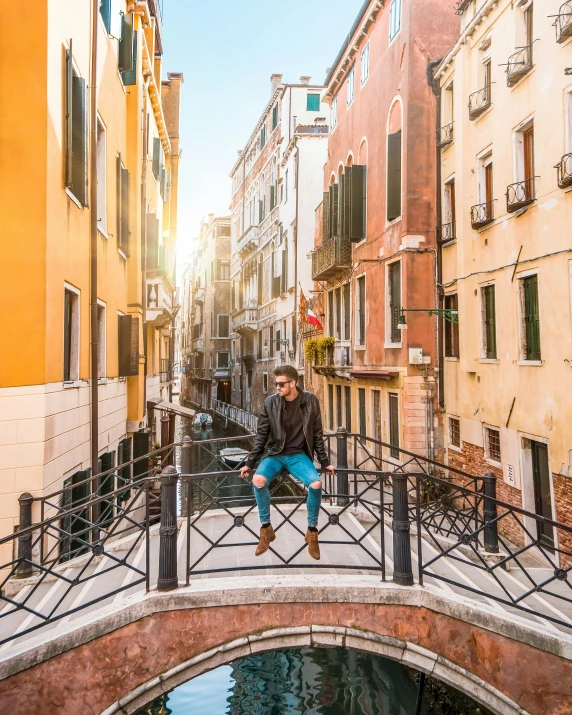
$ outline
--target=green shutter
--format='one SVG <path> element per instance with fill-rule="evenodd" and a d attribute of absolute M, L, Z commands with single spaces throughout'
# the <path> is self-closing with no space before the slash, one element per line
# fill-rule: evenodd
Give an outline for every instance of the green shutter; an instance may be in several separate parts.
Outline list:
<path fill-rule="evenodd" d="M 366 410 L 365 389 L 362 388 L 358 388 L 358 398 L 359 420 L 359 433 L 364 436 L 366 436 L 367 430 L 366 414 Z"/>
<path fill-rule="evenodd" d="M 389 265 L 388 271 L 390 308 L 390 321 L 391 319 L 390 334 L 391 342 L 396 343 L 401 342 L 401 332 L 398 326 L 401 307 L 401 261 Z"/>
<path fill-rule="evenodd" d="M 496 333 L 496 317 L 495 294 L 495 286 L 486 286 L 483 290 L 484 294 L 485 310 L 485 350 L 486 358 L 491 359 L 497 359 Z"/>
<path fill-rule="evenodd" d="M 388 136 L 387 182 L 387 216 L 388 222 L 397 218 L 401 215 L 401 165 L 402 143 L 402 137 L 401 130 Z"/>
<path fill-rule="evenodd" d="M 343 340 L 351 340 L 351 286 L 350 282 L 343 285 L 344 319 L 344 327 Z"/>
<path fill-rule="evenodd" d="M 278 105 L 276 104 L 273 109 L 272 114 L 272 126 L 273 130 L 277 127 L 278 121 Z"/>
<path fill-rule="evenodd" d="M 161 159 L 161 142 L 159 138 L 155 137 L 153 139 L 153 147 L 152 170 L 153 174 L 156 180 L 160 179 Z"/>
<path fill-rule="evenodd" d="M 127 71 L 122 72 L 122 79 L 124 86 L 131 86 L 136 84 L 137 79 L 137 32 L 133 32 L 132 53 L 132 69 Z"/>
<path fill-rule="evenodd" d="M 355 165 L 351 167 L 350 177 L 348 177 L 349 209 L 349 229 L 348 234 L 351 241 L 358 242 L 362 240 L 365 236 L 365 209 L 366 187 L 366 167 L 362 165 Z"/>
<path fill-rule="evenodd" d="M 330 219 L 330 192 L 323 192 L 322 227 L 322 238 L 324 242 L 331 237 L 330 228 L 331 230 Z"/>
<path fill-rule="evenodd" d="M 65 168 L 65 184 L 69 189 L 72 185 L 72 109 L 73 75 L 73 65 L 72 42 L 71 39 L 69 48 L 66 52 L 65 81 L 65 156 L 66 163 Z"/>
<path fill-rule="evenodd" d="M 320 111 L 320 94 L 307 94 L 307 111 Z"/>
<path fill-rule="evenodd" d="M 399 432 L 399 414 L 398 395 L 394 394 L 389 394 L 389 426 L 390 432 L 389 439 L 391 447 L 390 452 L 391 456 L 398 459 L 400 454 L 399 445 L 400 447 Z"/>
<path fill-rule="evenodd" d="M 121 242 L 120 247 L 126 256 L 129 256 L 129 183 L 129 171 L 121 166 L 120 174 L 121 172 Z"/>
<path fill-rule="evenodd" d="M 111 25 L 111 0 L 100 0 L 100 6 L 99 10 L 105 27 L 108 34 L 110 33 Z"/>
<path fill-rule="evenodd" d="M 71 191 L 83 206 L 87 206 L 88 162 L 87 98 L 87 92 L 86 81 L 80 77 L 73 77 L 72 82 L 72 171 Z"/>
<path fill-rule="evenodd" d="M 338 215 L 339 193 L 339 189 L 338 184 L 331 186 L 329 190 L 330 196 L 329 206 L 330 236 L 338 236 Z"/>
<path fill-rule="evenodd" d="M 343 238 L 349 238 L 349 185 L 351 173 L 351 167 L 346 167 L 344 174 L 340 175 L 339 182 L 338 211 L 339 211 L 338 224 L 339 235 Z"/>
<path fill-rule="evenodd" d="M 540 332 L 539 319 L 538 296 L 538 286 L 537 275 L 524 278 L 523 282 L 525 305 L 526 356 L 526 360 L 541 360 Z"/>
<path fill-rule="evenodd" d="M 123 73 L 132 71 L 135 65 L 133 49 L 134 45 L 134 18 L 133 13 L 126 13 L 122 16 L 121 29 L 121 37 L 119 43 L 119 48 L 118 67 L 119 71 Z"/>
<path fill-rule="evenodd" d="M 131 473 L 132 465 L 130 464 L 132 451 L 130 438 L 125 438 L 118 444 L 118 463 L 119 467 L 118 472 L 118 481 L 120 486 L 127 485 L 131 482 Z M 130 496 L 130 490 L 128 489 L 118 495 L 118 503 L 126 501 Z"/>

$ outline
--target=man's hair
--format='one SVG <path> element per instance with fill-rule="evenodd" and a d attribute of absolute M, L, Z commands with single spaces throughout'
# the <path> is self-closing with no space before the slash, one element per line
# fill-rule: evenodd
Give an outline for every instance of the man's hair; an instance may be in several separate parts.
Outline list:
<path fill-rule="evenodd" d="M 289 380 L 294 380 L 297 384 L 299 379 L 299 374 L 297 370 L 292 366 L 288 365 L 277 367 L 274 371 L 274 375 L 277 377 L 281 376 L 285 377 Z"/>

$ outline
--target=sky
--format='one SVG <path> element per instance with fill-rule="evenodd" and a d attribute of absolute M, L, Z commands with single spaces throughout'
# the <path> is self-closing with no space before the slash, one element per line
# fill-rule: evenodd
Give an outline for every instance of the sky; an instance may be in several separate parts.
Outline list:
<path fill-rule="evenodd" d="M 182 152 L 180 171 L 178 228 L 179 248 L 179 265 L 183 264 L 190 248 L 190 240 L 198 234 L 202 217 L 210 213 L 228 216 L 231 197 L 230 172 L 270 97 L 270 76 L 274 73 L 284 74 L 283 81 L 296 83 L 302 75 L 312 76 L 312 82 L 322 83 L 357 15 L 364 0 L 285 0 L 281 2 L 260 0 L 163 0 L 163 79 L 169 71 L 184 72 L 180 133 Z"/>

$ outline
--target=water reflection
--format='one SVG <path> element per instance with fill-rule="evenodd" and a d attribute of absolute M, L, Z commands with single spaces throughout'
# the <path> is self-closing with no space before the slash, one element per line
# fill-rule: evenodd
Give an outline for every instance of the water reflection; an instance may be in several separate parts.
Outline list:
<path fill-rule="evenodd" d="M 180 686 L 170 693 L 158 698 L 136 715 L 188 715 L 196 713 L 205 715 L 414 715 L 418 694 L 419 674 L 401 664 L 379 657 L 339 648 L 341 649 L 303 649 L 279 651 L 248 657 L 227 666 L 220 667 Z M 427 678 L 420 713 L 424 715 L 485 715 L 488 711 L 471 699 L 431 678 Z"/>

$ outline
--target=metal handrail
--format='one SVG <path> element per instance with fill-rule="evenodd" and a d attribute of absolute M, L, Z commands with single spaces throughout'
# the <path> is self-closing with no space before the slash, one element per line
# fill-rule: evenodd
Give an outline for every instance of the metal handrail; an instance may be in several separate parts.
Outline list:
<path fill-rule="evenodd" d="M 508 58 L 507 67 L 507 84 L 509 87 L 514 85 L 525 75 L 526 75 L 533 66 L 533 54 L 532 52 L 533 44 L 531 44 L 520 48 Z"/>
<path fill-rule="evenodd" d="M 453 121 L 448 124 L 442 127 L 437 129 L 436 135 L 437 147 L 439 148 L 443 148 L 447 146 L 453 142 L 454 138 L 454 123 Z"/>
<path fill-rule="evenodd" d="M 533 177 L 523 181 L 516 182 L 507 186 L 506 196 L 507 210 L 510 214 L 534 202 L 536 197 L 535 179 L 538 177 Z"/>
<path fill-rule="evenodd" d="M 554 26 L 556 31 L 556 40 L 558 44 L 562 43 L 572 36 L 572 0 L 567 0 L 560 7 L 558 15 L 555 16 Z"/>
<path fill-rule="evenodd" d="M 558 182 L 558 186 L 563 189 L 572 186 L 572 153 L 568 153 L 562 157 L 561 161 L 553 168 L 557 168 Z"/>
<path fill-rule="evenodd" d="M 494 204 L 495 200 L 478 204 L 471 207 L 471 224 L 473 229 L 477 229 L 487 225 L 494 221 Z"/>
<path fill-rule="evenodd" d="M 444 245 L 457 239 L 456 232 L 456 222 L 449 222 L 442 225 L 438 227 L 438 244 Z"/>
<path fill-rule="evenodd" d="M 468 104 L 469 110 L 469 117 L 472 121 L 477 118 L 487 110 L 492 105 L 492 97 L 491 84 L 487 84 L 486 86 L 480 89 L 470 95 Z"/>
<path fill-rule="evenodd" d="M 341 269 L 351 267 L 351 241 L 347 238 L 339 236 L 335 236 L 324 241 L 322 245 L 317 248 L 311 253 L 312 263 L 312 276 L 314 280 L 319 276 L 328 275 L 336 272 Z"/>

